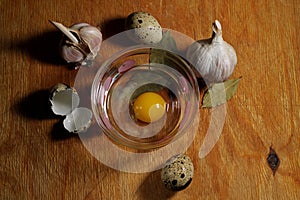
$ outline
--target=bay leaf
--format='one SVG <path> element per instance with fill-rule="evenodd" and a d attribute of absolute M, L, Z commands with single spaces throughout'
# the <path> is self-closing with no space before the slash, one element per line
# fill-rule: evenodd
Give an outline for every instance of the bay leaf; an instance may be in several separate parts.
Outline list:
<path fill-rule="evenodd" d="M 202 108 L 210 108 L 215 107 L 222 104 L 226 103 L 227 101 L 231 99 L 236 92 L 241 78 L 235 78 L 235 79 L 224 81 L 226 82 L 221 83 L 217 83 L 212 85 L 212 87 L 207 90 L 204 95 L 202 103 Z"/>

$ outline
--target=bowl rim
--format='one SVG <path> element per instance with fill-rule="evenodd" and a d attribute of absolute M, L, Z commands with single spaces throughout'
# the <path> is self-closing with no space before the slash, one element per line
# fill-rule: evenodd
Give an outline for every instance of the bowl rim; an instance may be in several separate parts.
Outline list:
<path fill-rule="evenodd" d="M 97 122 L 97 123 L 104 133 L 110 139 L 116 144 L 136 150 L 153 150 L 167 145 L 171 142 L 177 140 L 190 125 L 194 123 L 191 120 L 182 127 L 177 127 L 183 129 L 180 130 L 181 134 L 177 134 L 173 137 L 166 138 L 162 143 L 155 142 L 143 143 L 130 140 L 124 137 L 120 137 L 120 134 L 114 129 L 113 131 L 110 126 L 109 128 L 98 113 L 98 96 L 93 94 L 100 94 L 101 87 L 100 80 L 102 80 L 107 72 L 110 68 L 111 64 L 115 62 L 116 60 L 124 58 L 128 56 L 133 55 L 138 51 L 142 51 L 141 53 L 149 54 L 151 49 L 155 48 L 166 52 L 175 57 L 183 63 L 185 72 L 188 76 L 192 78 L 192 83 L 191 87 L 195 93 L 194 97 L 195 97 L 193 109 L 190 111 L 194 113 L 191 116 L 198 114 L 200 93 L 198 84 L 196 76 L 191 66 L 186 59 L 181 56 L 176 53 L 178 52 L 171 51 L 154 44 L 150 45 L 137 45 L 125 48 L 112 54 L 109 58 L 104 61 L 99 68 L 95 76 L 92 84 L 91 95 L 91 100 L 92 110 Z"/>

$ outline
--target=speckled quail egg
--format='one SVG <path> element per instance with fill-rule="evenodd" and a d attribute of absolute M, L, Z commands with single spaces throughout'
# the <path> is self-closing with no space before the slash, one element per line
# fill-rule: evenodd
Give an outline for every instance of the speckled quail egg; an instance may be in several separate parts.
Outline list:
<path fill-rule="evenodd" d="M 189 186 L 192 180 L 194 173 L 194 168 L 191 158 L 186 155 L 180 154 L 170 159 L 162 170 L 161 173 L 161 179 L 163 183 L 167 189 L 175 191 L 179 191 L 184 189 Z"/>
<path fill-rule="evenodd" d="M 154 44 L 160 42 L 162 38 L 162 29 L 160 25 L 156 19 L 150 14 L 145 12 L 134 12 L 129 15 L 126 20 L 126 29 L 128 30 L 132 30 L 126 32 L 129 38 L 135 42 L 141 44 Z"/>

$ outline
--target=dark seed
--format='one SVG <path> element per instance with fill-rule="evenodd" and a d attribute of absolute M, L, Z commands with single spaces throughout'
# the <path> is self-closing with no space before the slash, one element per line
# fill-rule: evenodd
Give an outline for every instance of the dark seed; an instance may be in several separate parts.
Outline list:
<path fill-rule="evenodd" d="M 181 176 L 179 177 L 184 178 L 185 176 L 185 174 L 181 174 Z"/>
<path fill-rule="evenodd" d="M 140 18 L 138 21 L 140 24 L 143 23 L 143 22 Z"/>
<path fill-rule="evenodd" d="M 280 162 L 279 158 L 274 150 L 274 148 L 273 150 L 270 146 L 270 151 L 267 158 L 267 162 L 269 166 L 273 172 L 273 175 L 275 175 L 276 171 L 278 168 L 280 164 Z"/>

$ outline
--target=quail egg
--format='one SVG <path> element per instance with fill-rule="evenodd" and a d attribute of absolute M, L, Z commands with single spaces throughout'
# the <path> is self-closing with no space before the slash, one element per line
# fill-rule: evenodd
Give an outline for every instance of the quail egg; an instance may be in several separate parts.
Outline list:
<path fill-rule="evenodd" d="M 179 191 L 184 189 L 188 187 L 192 180 L 194 173 L 194 168 L 191 158 L 186 155 L 180 154 L 170 159 L 162 170 L 161 173 L 161 179 L 163 183 L 167 189 L 175 191 Z"/>
<path fill-rule="evenodd" d="M 154 44 L 160 42 L 162 38 L 162 29 L 160 25 L 156 19 L 149 13 L 143 12 L 134 12 L 129 15 L 126 20 L 126 29 L 132 31 L 127 31 L 127 34 L 130 39 L 137 43 L 142 44 Z"/>

